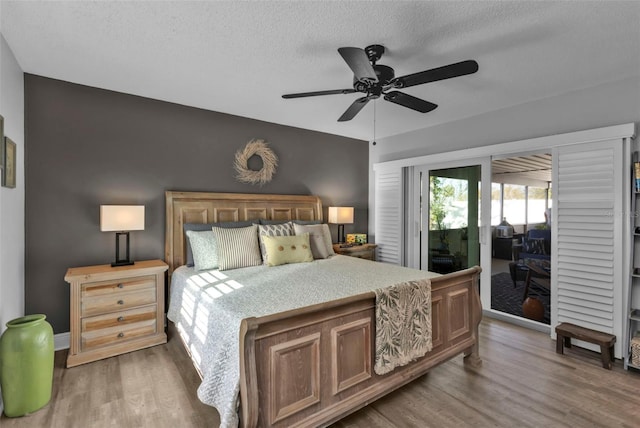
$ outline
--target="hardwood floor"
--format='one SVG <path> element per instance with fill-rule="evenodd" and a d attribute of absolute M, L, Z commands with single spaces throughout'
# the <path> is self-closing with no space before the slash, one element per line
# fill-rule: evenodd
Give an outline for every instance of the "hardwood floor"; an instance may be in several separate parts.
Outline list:
<path fill-rule="evenodd" d="M 640 420 L 640 372 L 624 371 L 619 359 L 611 371 L 602 368 L 599 354 L 573 347 L 562 355 L 555 354 L 555 343 L 547 335 L 495 320 L 485 318 L 480 327 L 482 367 L 475 369 L 465 367 L 460 356 L 434 369 L 427 375 L 375 402 L 335 424 L 335 428 L 479 427 L 637 427 Z M 169 329 L 170 343 L 69 369 L 64 369 L 65 351 L 57 351 L 52 402 L 45 407 L 26 417 L 12 419 L 1 416 L 0 423 L 1 428 L 18 427 L 218 427 L 219 419 L 215 410 L 199 402 L 196 395 L 199 378 L 175 333 Z"/>
<path fill-rule="evenodd" d="M 214 408 L 204 405 L 197 399 L 196 390 L 200 380 L 174 329 L 169 328 L 169 343 L 66 369 L 65 364 L 67 351 L 58 351 L 55 355 L 54 382 L 51 402 L 41 410 L 22 418 L 5 418 L 4 413 L 0 419 L 0 428 L 25 427 L 77 428 L 112 427 L 122 428 L 155 427 L 161 428 L 194 427 L 219 427 L 219 416 Z"/>

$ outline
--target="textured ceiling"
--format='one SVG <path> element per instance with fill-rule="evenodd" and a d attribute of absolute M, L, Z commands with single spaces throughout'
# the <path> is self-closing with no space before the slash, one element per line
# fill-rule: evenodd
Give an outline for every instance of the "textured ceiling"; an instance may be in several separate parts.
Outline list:
<path fill-rule="evenodd" d="M 25 72 L 82 84 L 273 122 L 367 140 L 372 140 L 374 103 L 369 103 L 353 121 L 340 123 L 336 120 L 359 95 L 354 94 L 283 100 L 281 94 L 351 87 L 352 74 L 338 53 L 337 47 L 383 44 L 388 51 L 378 63 L 394 67 L 398 76 L 473 58 L 480 64 L 476 74 L 404 89 L 407 93 L 440 105 L 437 109 L 424 115 L 382 100 L 375 101 L 377 138 L 393 135 L 613 81 L 640 75 L 640 2 L 520 2 L 297 1 L 269 2 L 214 1 L 206 2 L 175 1 L 153 2 L 143 1 L 1 1 L 0 29 Z"/>

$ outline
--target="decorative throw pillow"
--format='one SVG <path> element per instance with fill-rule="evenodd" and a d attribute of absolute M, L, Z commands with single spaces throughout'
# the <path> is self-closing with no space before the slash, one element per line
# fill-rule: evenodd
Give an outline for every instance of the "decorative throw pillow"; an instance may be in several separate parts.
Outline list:
<path fill-rule="evenodd" d="M 258 244 L 257 225 L 240 228 L 231 228 L 213 227 L 212 230 L 217 242 L 218 254 L 219 270 L 226 270 L 244 267 L 260 265 L 262 261 Z"/>
<path fill-rule="evenodd" d="M 185 232 L 189 230 L 198 231 L 211 231 L 213 226 L 229 228 L 245 227 L 250 226 L 253 224 L 251 221 L 240 221 L 236 222 L 230 222 L 206 223 L 186 223 L 183 225 L 183 229 Z M 194 265 L 194 261 L 193 254 L 189 240 L 188 238 L 186 241 L 187 252 L 186 253 L 186 265 L 190 267 Z"/>
<path fill-rule="evenodd" d="M 327 224 L 307 225 L 294 224 L 293 225 L 296 236 L 307 232 L 309 235 L 309 240 L 311 247 L 312 254 L 315 259 L 325 259 L 331 255 L 335 254 L 333 250 L 333 246 L 331 240 L 330 232 Z"/>
<path fill-rule="evenodd" d="M 263 238 L 265 236 L 288 236 L 293 235 L 293 225 L 289 222 L 280 224 L 262 225 L 258 225 L 258 234 L 260 238 L 260 249 L 262 257 L 264 264 L 268 264 L 267 261 L 268 256 L 264 245 Z"/>
<path fill-rule="evenodd" d="M 276 236 L 262 235 L 267 254 L 267 266 L 276 266 L 289 263 L 294 263 L 309 262 L 313 261 L 313 257 L 309 240 L 309 234 L 305 233 L 300 235 L 286 236 Z"/>
<path fill-rule="evenodd" d="M 200 231 L 187 230 L 186 233 L 192 251 L 195 270 L 201 270 L 214 269 L 218 267 L 217 245 L 215 237 L 212 230 Z"/>

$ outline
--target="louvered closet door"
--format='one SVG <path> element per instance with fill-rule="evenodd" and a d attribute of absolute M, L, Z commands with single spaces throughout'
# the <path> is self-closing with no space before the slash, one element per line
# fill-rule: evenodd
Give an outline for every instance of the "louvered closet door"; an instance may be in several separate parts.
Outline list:
<path fill-rule="evenodd" d="M 615 335 L 619 338 L 615 354 L 620 355 L 620 347 L 623 331 L 622 313 L 623 267 L 623 221 L 625 217 L 623 211 L 623 181 L 626 170 L 623 166 L 623 145 L 621 140 L 558 147 L 554 157 L 554 169 L 557 173 L 554 188 L 554 202 L 553 213 L 556 260 L 552 270 L 556 279 L 556 319 L 552 324 L 568 322 Z M 581 346 L 591 347 L 586 343 Z"/>
<path fill-rule="evenodd" d="M 402 265 L 403 233 L 403 177 L 401 168 L 393 169 L 384 169 L 375 171 L 375 241 L 378 246 L 377 259 L 379 261 Z"/>

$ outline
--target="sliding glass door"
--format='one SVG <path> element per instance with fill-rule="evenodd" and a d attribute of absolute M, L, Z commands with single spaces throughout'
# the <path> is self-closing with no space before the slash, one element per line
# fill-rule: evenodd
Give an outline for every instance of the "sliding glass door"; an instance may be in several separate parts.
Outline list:
<path fill-rule="evenodd" d="M 425 220 L 427 231 L 428 250 L 424 253 L 428 270 L 440 273 L 447 273 L 468 268 L 480 264 L 480 250 L 479 235 L 480 219 L 481 167 L 477 165 L 433 170 L 429 171 L 428 181 L 429 187 L 428 216 Z"/>
<path fill-rule="evenodd" d="M 414 168 L 413 181 L 413 213 L 415 226 L 413 245 L 409 244 L 409 254 L 413 254 L 414 267 L 441 273 L 449 273 L 477 265 L 482 266 L 481 283 L 481 298 L 484 307 L 490 307 L 491 243 L 490 236 L 491 208 L 490 159 L 486 158 L 469 161 L 441 164 L 426 165 Z"/>

